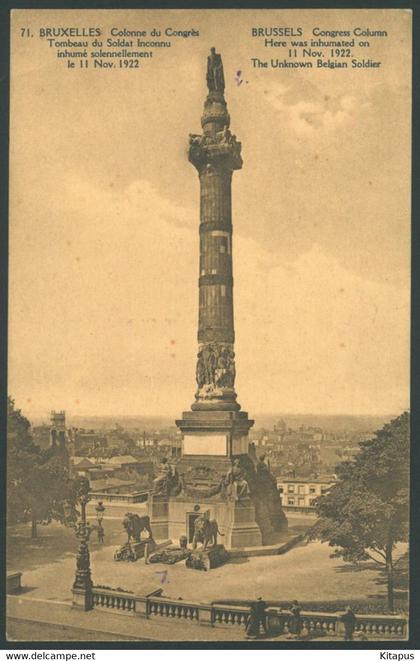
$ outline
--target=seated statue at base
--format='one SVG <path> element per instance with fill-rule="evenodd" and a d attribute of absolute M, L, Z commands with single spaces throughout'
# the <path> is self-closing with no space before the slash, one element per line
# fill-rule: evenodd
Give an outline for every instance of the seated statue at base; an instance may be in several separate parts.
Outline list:
<path fill-rule="evenodd" d="M 153 480 L 152 493 L 155 495 L 176 495 L 182 490 L 182 483 L 177 472 L 176 468 L 173 468 L 165 456 L 161 461 L 157 477 Z"/>
<path fill-rule="evenodd" d="M 246 472 L 242 467 L 238 458 L 234 459 L 232 467 L 226 475 L 225 482 L 227 494 L 237 500 L 247 497 L 249 494 L 249 487 L 246 478 Z"/>

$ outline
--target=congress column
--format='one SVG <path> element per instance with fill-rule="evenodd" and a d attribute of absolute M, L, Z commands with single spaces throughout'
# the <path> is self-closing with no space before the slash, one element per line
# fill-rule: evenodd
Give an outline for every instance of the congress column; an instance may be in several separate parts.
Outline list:
<path fill-rule="evenodd" d="M 190 135 L 189 159 L 198 171 L 200 190 L 200 223 L 198 348 L 195 401 L 176 423 L 182 434 L 182 455 L 169 478 L 163 470 L 148 501 L 148 510 L 155 537 L 177 539 L 183 534 L 191 543 L 195 520 L 216 520 L 227 548 L 258 546 L 272 533 L 281 504 L 274 477 L 257 475 L 254 462 L 257 458 L 248 454 L 248 432 L 253 423 L 236 401 L 234 339 L 231 188 L 233 171 L 242 167 L 241 146 L 229 129 L 230 121 L 224 96 L 223 66 L 220 55 L 212 48 L 207 64 L 207 78 L 208 92 L 201 121 L 203 133 Z"/>
<path fill-rule="evenodd" d="M 262 544 L 262 535 L 255 518 L 255 511 L 247 486 L 242 498 L 228 497 L 226 483 L 230 478 L 234 459 L 241 462 L 241 469 L 235 463 L 235 470 L 250 476 L 251 483 L 255 471 L 248 453 L 248 434 L 253 422 L 236 401 L 235 383 L 234 322 L 233 299 L 231 186 L 233 171 L 242 168 L 241 145 L 229 129 L 230 120 L 224 95 L 224 78 L 221 57 L 213 48 L 207 62 L 207 79 L 208 91 L 201 120 L 203 133 L 190 135 L 189 159 L 198 172 L 200 189 L 198 354 L 196 368 L 197 389 L 191 411 L 185 411 L 176 423 L 182 433 L 182 455 L 176 467 L 183 490 L 169 503 L 168 532 L 172 536 L 181 530 L 181 521 L 186 520 L 192 513 L 202 511 L 215 518 L 224 536 L 224 543 L 228 548 Z"/>
<path fill-rule="evenodd" d="M 230 468 L 230 461 L 233 456 L 248 455 L 248 432 L 253 423 L 237 402 L 235 387 L 234 319 L 233 302 L 231 186 L 233 171 L 242 168 L 241 145 L 230 131 L 230 120 L 224 95 L 224 75 L 221 57 L 213 47 L 207 61 L 207 81 L 208 91 L 201 120 L 202 134 L 190 134 L 189 159 L 198 172 L 200 189 L 199 240 L 200 244 L 199 273 L 198 351 L 196 369 L 197 386 L 192 411 L 184 411 L 181 420 L 175 421 L 183 435 L 182 459 L 178 467 L 180 471 L 195 463 L 201 465 L 205 456 L 205 463 L 223 474 Z"/>
<path fill-rule="evenodd" d="M 200 250 L 198 352 L 196 376 L 197 382 L 196 402 L 192 406 L 192 410 L 239 410 L 234 387 L 235 373 L 233 299 L 231 189 L 232 171 L 242 167 L 241 146 L 229 129 L 230 121 L 224 96 L 224 78 L 221 58 L 213 48 L 208 59 L 207 80 L 209 92 L 205 102 L 202 120 L 203 135 L 190 135 L 189 161 L 197 168 L 200 182 Z"/>

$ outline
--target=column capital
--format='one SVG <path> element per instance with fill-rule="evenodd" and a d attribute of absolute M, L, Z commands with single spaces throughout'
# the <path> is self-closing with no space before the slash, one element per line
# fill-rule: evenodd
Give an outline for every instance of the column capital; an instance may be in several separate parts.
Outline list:
<path fill-rule="evenodd" d="M 190 134 L 189 156 L 189 160 L 197 169 L 200 175 L 203 173 L 208 174 L 221 171 L 230 172 L 234 170 L 242 168 L 241 147 L 241 143 L 236 140 L 236 136 L 232 135 L 229 129 L 226 128 L 214 135 L 202 135 Z"/>

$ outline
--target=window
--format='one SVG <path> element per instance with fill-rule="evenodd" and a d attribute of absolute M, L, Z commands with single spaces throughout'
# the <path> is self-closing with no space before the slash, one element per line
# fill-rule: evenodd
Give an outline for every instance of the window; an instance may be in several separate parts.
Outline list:
<path fill-rule="evenodd" d="M 309 505 L 312 507 L 316 506 L 315 505 L 316 500 L 315 498 L 311 498 L 309 501 Z"/>
<path fill-rule="evenodd" d="M 217 269 L 211 269 L 211 274 L 217 274 Z"/>
<path fill-rule="evenodd" d="M 219 247 L 220 254 L 221 253 L 226 253 L 226 247 L 225 245 L 221 243 Z"/>
<path fill-rule="evenodd" d="M 295 503 L 295 499 L 290 497 L 289 496 L 287 503 L 288 501 L 288 505 L 294 505 Z"/>
<path fill-rule="evenodd" d="M 206 273 L 205 269 L 202 269 L 201 272 L 201 276 L 204 276 Z"/>
<path fill-rule="evenodd" d="M 288 487 L 288 493 L 294 493 L 295 491 L 295 486 L 293 484 L 289 484 Z"/>
<path fill-rule="evenodd" d="M 309 489 L 309 493 L 311 494 L 315 494 L 316 492 L 316 487 L 314 486 L 310 486 Z"/>
<path fill-rule="evenodd" d="M 221 296 L 224 297 L 226 296 L 226 285 L 221 285 Z"/>
<path fill-rule="evenodd" d="M 305 504 L 305 499 L 303 498 L 299 498 L 298 500 L 300 508 L 301 506 L 302 508 Z"/>
<path fill-rule="evenodd" d="M 305 492 L 305 487 L 304 485 L 300 485 L 299 484 L 298 489 L 299 494 L 304 494 Z"/>

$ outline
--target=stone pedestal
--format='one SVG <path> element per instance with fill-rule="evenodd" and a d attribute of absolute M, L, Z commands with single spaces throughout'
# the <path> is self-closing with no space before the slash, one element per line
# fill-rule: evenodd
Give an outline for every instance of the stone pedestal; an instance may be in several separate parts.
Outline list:
<path fill-rule="evenodd" d="M 221 56 L 212 48 L 207 61 L 207 77 L 208 91 L 201 120 L 202 134 L 190 134 L 188 158 L 198 173 L 200 189 L 199 256 L 198 350 L 195 376 L 197 385 L 194 402 L 176 423 L 182 434 L 182 455 L 172 476 L 164 467 L 155 483 L 155 490 L 168 495 L 153 495 L 149 502 L 149 513 L 153 535 L 159 539 L 168 537 L 175 541 L 185 534 L 190 545 L 194 532 L 194 520 L 201 515 L 206 519 L 217 521 L 221 539 L 228 549 L 262 545 L 262 535 L 272 530 L 280 503 L 275 503 L 271 493 L 272 485 L 264 492 L 264 480 L 259 480 L 256 474 L 254 462 L 248 453 L 248 434 L 253 422 L 239 405 L 235 388 L 236 371 L 233 293 L 232 236 L 232 208 L 231 197 L 232 173 L 242 167 L 241 144 L 230 131 L 230 119 L 224 94 L 224 80 Z"/>
<path fill-rule="evenodd" d="M 227 527 L 225 542 L 227 548 L 242 548 L 262 545 L 262 536 L 261 531 L 255 520 L 255 509 L 250 499 L 248 498 L 238 501 L 230 501 L 228 509 L 229 517 L 229 523 Z"/>
<path fill-rule="evenodd" d="M 132 561 L 144 558 L 147 560 L 148 555 L 154 551 L 156 547 L 154 540 L 150 538 L 151 539 L 144 539 L 138 542 L 127 542 L 117 549 L 114 554 L 114 561 Z"/>
<path fill-rule="evenodd" d="M 7 594 L 14 594 L 20 592 L 22 588 L 21 583 L 22 572 L 8 572 L 6 582 L 6 590 Z"/>
<path fill-rule="evenodd" d="M 158 539 L 169 538 L 176 541 L 185 534 L 188 544 L 192 543 L 194 520 L 201 514 L 207 513 L 210 520 L 216 520 L 220 531 L 220 540 L 228 549 L 261 546 L 268 531 L 272 531 L 269 508 L 270 497 L 261 491 L 261 487 L 256 481 L 254 464 L 248 453 L 248 432 L 253 423 L 245 411 L 207 410 L 186 411 L 176 423 L 183 435 L 182 456 L 176 466 L 179 484 L 175 494 L 161 495 L 151 495 L 149 501 L 149 512 L 153 536 Z M 227 474 L 232 470 L 232 462 L 238 459 L 249 479 L 251 495 L 237 499 L 231 496 L 237 494 L 237 490 L 230 488 L 226 485 Z"/>
<path fill-rule="evenodd" d="M 168 539 L 169 535 L 168 523 L 169 503 L 169 497 L 165 495 L 160 495 L 150 494 L 148 502 L 148 514 L 149 516 L 154 539 Z"/>
<path fill-rule="evenodd" d="M 182 448 L 182 458 L 179 464 L 179 471 L 183 472 L 184 466 L 194 465 L 204 462 L 225 476 L 231 465 L 231 458 L 248 454 L 248 432 L 254 423 L 245 411 L 206 410 L 184 411 L 180 420 L 175 421 L 183 435 Z"/>
<path fill-rule="evenodd" d="M 187 568 L 209 570 L 221 566 L 227 561 L 229 556 L 223 544 L 218 544 L 210 548 L 205 549 L 198 549 L 191 552 L 185 563 Z"/>
<path fill-rule="evenodd" d="M 147 597 L 135 596 L 135 608 L 134 615 L 135 617 L 144 618 L 144 619 L 148 618 L 149 613 L 148 610 L 148 602 Z"/>
<path fill-rule="evenodd" d="M 198 612 L 199 626 L 205 626 L 212 627 L 214 626 L 213 617 L 213 610 L 211 605 L 200 604 L 199 607 Z"/>
<path fill-rule="evenodd" d="M 73 597 L 72 604 L 73 608 L 85 611 L 91 610 L 93 607 L 93 596 L 91 588 L 86 589 L 73 587 L 72 591 Z"/>
<path fill-rule="evenodd" d="M 202 496 L 198 493 L 194 496 L 185 493 L 175 497 L 151 497 L 149 504 L 149 514 L 153 536 L 158 539 L 169 538 L 176 541 L 182 535 L 186 536 L 190 548 L 193 540 L 193 530 L 195 518 L 207 511 L 209 519 L 217 521 L 220 534 L 218 540 L 228 549 L 262 545 L 262 537 L 260 529 L 255 520 L 255 509 L 249 497 L 238 501 L 229 498 L 225 498 L 218 494 L 214 496 Z M 161 510 L 156 503 L 164 504 Z"/>
<path fill-rule="evenodd" d="M 76 561 L 76 572 L 72 590 L 73 594 L 73 607 L 81 609 L 86 611 L 92 609 L 93 605 L 93 595 L 92 591 L 93 587 L 91 576 L 90 563 L 90 557 L 87 540 L 87 536 L 81 538 Z M 86 517 L 85 514 L 85 504 L 82 504 L 82 517 L 83 525 L 85 526 Z"/>

